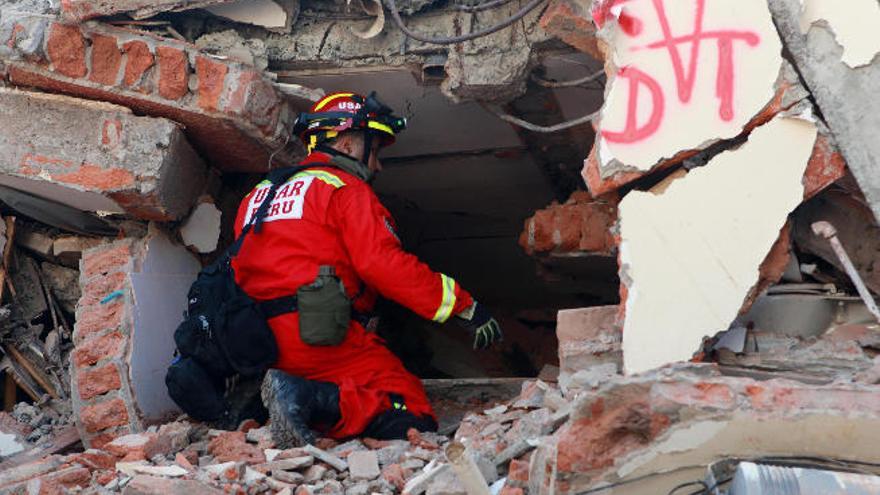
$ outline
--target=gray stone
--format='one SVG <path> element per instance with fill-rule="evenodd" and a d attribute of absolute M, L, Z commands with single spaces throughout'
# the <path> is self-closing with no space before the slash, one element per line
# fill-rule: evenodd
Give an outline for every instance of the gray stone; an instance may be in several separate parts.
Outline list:
<path fill-rule="evenodd" d="M 429 485 L 426 491 L 427 495 L 466 495 L 467 493 L 464 487 L 452 469 L 446 469 L 434 478 Z"/>
<path fill-rule="evenodd" d="M 399 462 L 409 448 L 410 446 L 409 442 L 404 440 L 394 440 L 391 445 L 380 449 L 376 452 L 380 466 L 383 466 Z"/>
<path fill-rule="evenodd" d="M 280 471 L 273 471 L 271 477 L 279 481 L 295 485 L 301 484 L 305 481 L 305 477 L 301 474 L 296 472 L 283 471 L 279 470 Z"/>
<path fill-rule="evenodd" d="M 350 486 L 345 489 L 345 495 L 368 495 L 370 492 L 370 486 L 369 482 L 365 481 L 361 481 Z"/>
<path fill-rule="evenodd" d="M 312 466 L 314 462 L 314 458 L 311 456 L 302 456 L 298 457 L 273 461 L 266 464 L 269 470 L 273 472 L 280 471 L 291 471 L 300 470 Z"/>
<path fill-rule="evenodd" d="M 322 494 L 323 495 L 341 495 L 344 493 L 344 489 L 343 484 L 339 482 L 334 480 L 327 480 L 316 484 L 314 491 Z"/>
<path fill-rule="evenodd" d="M 311 466 L 305 471 L 304 476 L 304 481 L 307 483 L 313 483 L 318 481 L 324 478 L 325 474 L 328 470 L 327 468 L 318 464 L 316 464 Z"/>
<path fill-rule="evenodd" d="M 355 439 L 338 445 L 330 449 L 329 448 L 329 453 L 338 456 L 344 456 L 351 452 L 369 450 L 360 440 Z"/>
<path fill-rule="evenodd" d="M 44 261 L 41 265 L 41 270 L 45 281 L 53 295 L 64 310 L 70 314 L 74 314 L 76 310 L 76 305 L 81 295 L 81 291 L 79 283 L 79 271 L 50 263 Z"/>
<path fill-rule="evenodd" d="M 380 473 L 377 454 L 373 451 L 360 451 L 351 453 L 348 457 L 349 471 L 352 479 L 359 480 L 371 480 L 379 477 Z"/>
<path fill-rule="evenodd" d="M 223 495 L 223 491 L 194 480 L 168 479 L 154 476 L 142 475 L 137 475 L 128 483 L 122 491 L 122 495 Z"/>

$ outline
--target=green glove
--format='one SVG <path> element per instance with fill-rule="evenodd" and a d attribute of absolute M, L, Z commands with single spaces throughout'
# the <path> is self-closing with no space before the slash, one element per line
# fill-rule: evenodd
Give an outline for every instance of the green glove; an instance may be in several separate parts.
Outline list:
<path fill-rule="evenodd" d="M 503 334 L 499 324 L 491 315 L 484 305 L 479 304 L 475 301 L 473 305 L 460 313 L 456 317 L 462 326 L 471 331 L 474 336 L 474 349 L 486 349 L 495 342 L 503 341 Z"/>

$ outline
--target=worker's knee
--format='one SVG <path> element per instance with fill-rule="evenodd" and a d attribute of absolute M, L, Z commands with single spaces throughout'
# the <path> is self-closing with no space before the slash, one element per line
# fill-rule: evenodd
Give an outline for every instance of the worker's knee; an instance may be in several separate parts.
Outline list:
<path fill-rule="evenodd" d="M 211 377 L 207 371 L 193 359 L 188 357 L 178 357 L 171 365 L 166 374 L 165 381 L 170 397 L 184 412 L 194 419 L 202 421 L 213 421 L 222 417 L 226 409 L 223 384 Z"/>
<path fill-rule="evenodd" d="M 408 429 L 414 428 L 419 431 L 436 431 L 438 426 L 435 420 L 429 416 L 417 416 L 406 410 L 402 396 L 391 394 L 392 408 L 379 414 L 372 420 L 364 431 L 363 436 L 384 440 L 397 439 L 406 439 Z"/>

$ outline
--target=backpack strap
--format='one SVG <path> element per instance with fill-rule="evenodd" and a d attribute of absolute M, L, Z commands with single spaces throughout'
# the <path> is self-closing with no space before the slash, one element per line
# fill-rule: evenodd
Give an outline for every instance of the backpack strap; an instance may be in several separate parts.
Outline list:
<path fill-rule="evenodd" d="M 316 165 L 298 165 L 294 166 L 276 169 L 269 172 L 267 178 L 272 184 L 266 197 L 252 218 L 243 228 L 239 236 L 228 249 L 227 253 L 227 257 L 231 259 L 239 253 L 245 237 L 252 230 L 259 233 L 261 229 L 263 221 L 266 216 L 280 186 L 293 176 L 301 171 Z"/>

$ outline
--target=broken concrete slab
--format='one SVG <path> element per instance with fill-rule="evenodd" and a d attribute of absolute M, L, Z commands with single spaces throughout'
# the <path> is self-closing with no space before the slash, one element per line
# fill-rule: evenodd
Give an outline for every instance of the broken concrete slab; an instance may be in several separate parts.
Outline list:
<path fill-rule="evenodd" d="M 797 118 L 778 118 L 754 131 L 747 142 L 739 148 L 716 156 L 707 166 L 693 170 L 684 177 L 673 181 L 661 192 L 632 192 L 620 203 L 620 275 L 625 293 L 623 339 L 624 371 L 635 373 L 689 358 L 698 350 L 702 338 L 727 329 L 739 312 L 759 276 L 759 267 L 776 240 L 790 212 L 801 202 L 804 192 L 802 180 L 817 134 L 816 125 Z"/>
<path fill-rule="evenodd" d="M 645 0 L 628 1 L 624 7 L 611 0 L 593 3 L 593 13 L 600 41 L 605 45 L 607 73 L 606 98 L 599 120 L 595 154 L 599 177 L 606 178 L 617 173 L 643 173 L 659 165 L 677 162 L 717 141 L 732 138 L 742 133 L 752 120 L 763 113 L 779 91 L 777 84 L 782 70 L 781 44 L 764 0 L 751 0 L 734 6 L 708 2 L 669 2 Z"/>
<path fill-rule="evenodd" d="M 607 484 L 628 481 L 624 487 L 610 489 L 606 493 L 647 494 L 666 493 L 681 482 L 704 478 L 707 464 L 726 458 L 752 458 L 768 455 L 821 457 L 876 462 L 880 459 L 880 452 L 875 448 L 880 417 L 880 403 L 877 386 L 842 384 L 819 386 L 784 380 L 756 381 L 750 378 L 725 377 L 708 365 L 677 365 L 671 368 L 633 377 L 619 377 L 599 390 L 576 401 L 571 418 L 556 434 L 541 445 L 533 457 L 530 480 L 530 493 L 551 494 L 573 494 L 599 488 Z"/>
<path fill-rule="evenodd" d="M 234 60 L 218 58 L 202 52 L 190 44 L 130 29 L 94 23 L 75 26 L 54 22 L 50 16 L 37 16 L 39 20 L 24 24 L 16 16 L 0 15 L 0 31 L 4 36 L 0 58 L 5 62 L 5 78 L 12 84 L 124 105 L 142 114 L 169 118 L 184 125 L 187 136 L 193 144 L 213 165 L 226 170 L 249 171 L 265 171 L 271 150 L 284 147 L 295 115 L 262 72 Z M 107 128 L 107 146 L 117 145 L 120 131 L 111 124 Z M 290 147 L 275 156 L 282 161 L 291 160 L 298 151 L 294 142 Z"/>
<path fill-rule="evenodd" d="M 875 96 L 880 88 L 880 62 L 875 57 L 873 63 L 854 69 L 850 68 L 843 59 L 846 47 L 841 42 L 855 49 L 863 43 L 877 43 L 873 27 L 862 28 L 862 18 L 856 24 L 845 14 L 811 24 L 805 36 L 801 31 L 802 2 L 795 0 L 769 0 L 770 9 L 785 45 L 830 129 L 835 141 L 870 205 L 875 217 L 880 218 L 880 177 L 876 172 L 880 157 L 880 145 L 874 137 L 875 130 L 880 128 L 880 102 Z M 842 40 L 834 37 L 838 31 L 842 33 L 854 32 L 854 42 L 848 42 L 848 33 Z M 852 2 L 858 7 L 869 2 Z M 833 20 L 837 31 L 830 24 Z"/>
<path fill-rule="evenodd" d="M 206 182 L 206 165 L 190 146 L 178 125 L 168 120 L 136 116 L 126 107 L 63 96 L 0 88 L 0 104 L 7 115 L 0 140 L 0 184 L 72 206 L 85 211 L 119 213 L 125 212 L 139 218 L 162 220 L 178 219 L 187 213 Z"/>

